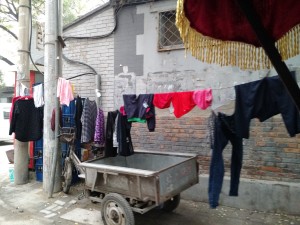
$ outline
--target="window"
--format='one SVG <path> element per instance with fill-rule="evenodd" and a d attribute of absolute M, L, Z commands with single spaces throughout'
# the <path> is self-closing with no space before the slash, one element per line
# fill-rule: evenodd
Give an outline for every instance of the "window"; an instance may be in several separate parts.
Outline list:
<path fill-rule="evenodd" d="M 180 49 L 184 47 L 178 30 L 175 23 L 176 19 L 176 11 L 175 10 L 171 11 L 159 12 L 159 35 L 158 50 L 165 50 Z"/>

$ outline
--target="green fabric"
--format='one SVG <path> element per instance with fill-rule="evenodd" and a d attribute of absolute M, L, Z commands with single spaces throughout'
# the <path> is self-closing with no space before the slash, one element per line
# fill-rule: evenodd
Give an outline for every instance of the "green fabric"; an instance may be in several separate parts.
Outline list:
<path fill-rule="evenodd" d="M 133 118 L 128 119 L 128 122 L 135 122 L 146 123 L 146 120 L 145 119 L 137 118 L 133 117 Z"/>

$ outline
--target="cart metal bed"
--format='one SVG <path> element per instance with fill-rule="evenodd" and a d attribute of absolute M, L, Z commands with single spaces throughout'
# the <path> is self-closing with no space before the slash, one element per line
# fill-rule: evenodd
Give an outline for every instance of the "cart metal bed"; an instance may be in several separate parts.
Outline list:
<path fill-rule="evenodd" d="M 79 164 L 79 166 L 84 168 L 85 172 L 85 191 L 89 198 L 93 201 L 102 203 L 101 212 L 104 223 L 108 225 L 134 225 L 134 220 L 133 211 L 142 214 L 158 206 L 165 211 L 172 211 L 178 206 L 181 192 L 199 182 L 197 156 L 192 154 L 147 151 L 135 151 L 134 155 L 127 157 L 120 156 L 108 158 L 104 158 L 87 161 Z"/>

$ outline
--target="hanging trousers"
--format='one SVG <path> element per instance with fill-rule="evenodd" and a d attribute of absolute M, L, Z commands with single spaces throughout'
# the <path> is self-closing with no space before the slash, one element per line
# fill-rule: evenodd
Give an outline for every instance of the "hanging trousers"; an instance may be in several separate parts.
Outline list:
<path fill-rule="evenodd" d="M 224 114 L 220 113 L 215 119 L 214 132 L 214 137 L 212 149 L 212 154 L 210 167 L 209 186 L 208 190 L 209 198 L 209 203 L 211 208 L 216 208 L 218 205 L 219 197 L 222 187 L 224 175 L 224 162 L 222 154 L 224 149 L 230 140 L 232 146 L 231 169 L 230 193 L 228 194 L 231 196 L 238 196 L 238 190 L 241 170 L 242 166 L 243 152 L 242 138 L 238 137 L 235 133 L 234 124 L 234 116 L 228 116 Z"/>

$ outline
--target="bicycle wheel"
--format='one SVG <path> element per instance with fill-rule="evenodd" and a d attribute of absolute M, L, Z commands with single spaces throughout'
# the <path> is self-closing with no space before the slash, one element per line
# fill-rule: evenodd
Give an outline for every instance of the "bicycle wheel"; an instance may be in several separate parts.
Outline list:
<path fill-rule="evenodd" d="M 67 194 L 69 193 L 70 188 L 72 180 L 72 163 L 70 158 L 68 157 L 65 158 L 64 171 L 63 175 L 64 177 L 63 192 Z"/>

